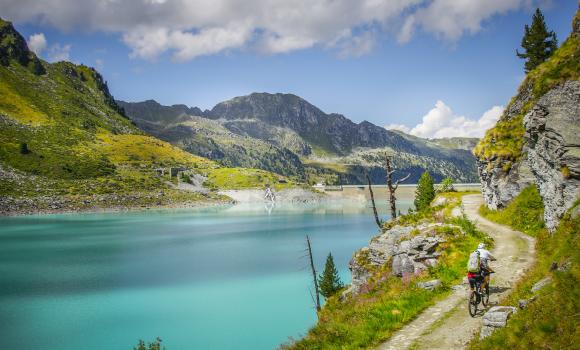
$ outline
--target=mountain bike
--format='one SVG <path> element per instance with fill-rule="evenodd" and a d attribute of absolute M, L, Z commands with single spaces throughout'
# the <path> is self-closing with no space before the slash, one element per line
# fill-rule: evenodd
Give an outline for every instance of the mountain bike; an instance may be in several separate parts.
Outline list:
<path fill-rule="evenodd" d="M 468 308 L 470 316 L 473 317 L 477 314 L 477 310 L 480 303 L 485 307 L 489 305 L 489 282 L 482 291 L 483 277 L 476 278 L 474 291 L 471 292 L 470 297 L 468 303 Z"/>

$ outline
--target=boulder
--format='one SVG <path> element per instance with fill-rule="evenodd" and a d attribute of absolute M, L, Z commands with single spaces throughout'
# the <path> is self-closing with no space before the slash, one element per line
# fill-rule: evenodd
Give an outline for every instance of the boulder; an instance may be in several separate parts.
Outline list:
<path fill-rule="evenodd" d="M 505 327 L 510 316 L 518 310 L 514 307 L 508 306 L 495 306 L 490 308 L 483 317 L 482 328 L 480 334 L 480 338 L 483 339 L 487 337 L 493 333 L 497 328 Z"/>

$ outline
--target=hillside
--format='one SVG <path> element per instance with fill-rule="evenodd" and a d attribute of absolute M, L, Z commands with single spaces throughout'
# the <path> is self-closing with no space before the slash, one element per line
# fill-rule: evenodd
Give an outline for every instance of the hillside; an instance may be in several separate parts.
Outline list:
<path fill-rule="evenodd" d="M 102 76 L 93 68 L 68 62 L 47 63 L 37 58 L 28 48 L 24 39 L 9 22 L 0 20 L 0 190 L 2 211 L 16 211 L 27 208 L 31 210 L 88 208 L 95 206 L 108 206 L 166 204 L 185 201 L 213 200 L 221 197 L 204 191 L 180 191 L 176 189 L 177 178 L 167 176 L 170 168 L 183 168 L 193 175 L 208 176 L 219 167 L 215 162 L 189 153 L 149 135 L 136 127 L 114 100 Z M 280 177 L 258 171 L 237 172 L 235 176 L 264 177 L 265 183 Z M 263 185 L 259 180 L 255 185 Z"/>
<path fill-rule="evenodd" d="M 500 347 L 516 349 L 562 349 L 572 347 L 579 339 L 577 317 L 580 306 L 578 302 L 579 252 L 578 234 L 580 227 L 580 63 L 580 9 L 574 17 L 571 34 L 550 58 L 528 73 L 518 92 L 495 127 L 489 131 L 475 149 L 486 205 L 480 209 L 481 214 L 489 219 L 512 227 L 536 238 L 537 261 L 502 304 L 521 309 L 510 318 L 505 327 L 482 339 L 473 339 L 470 349 L 496 349 Z"/>
<path fill-rule="evenodd" d="M 219 103 L 211 110 L 202 111 L 196 107 L 190 108 L 183 105 L 163 106 L 154 101 L 131 103 L 118 101 L 133 121 L 142 129 L 189 152 L 215 160 L 221 164 L 233 166 L 249 166 L 264 169 L 310 182 L 345 183 L 358 184 L 366 182 L 365 175 L 369 171 L 374 183 L 386 183 L 383 167 L 385 152 L 394 156 L 394 163 L 401 173 L 412 173 L 409 182 L 415 182 L 425 169 L 431 170 L 437 181 L 448 175 L 461 182 L 472 182 L 476 180 L 475 161 L 470 151 L 474 141 L 467 139 L 427 140 L 388 130 L 365 121 L 358 125 L 340 114 L 327 114 L 300 97 L 290 94 L 254 93 Z"/>

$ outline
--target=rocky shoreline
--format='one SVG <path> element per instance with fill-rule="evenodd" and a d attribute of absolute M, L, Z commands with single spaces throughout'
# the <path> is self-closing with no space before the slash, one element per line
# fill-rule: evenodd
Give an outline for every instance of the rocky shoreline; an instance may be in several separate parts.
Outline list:
<path fill-rule="evenodd" d="M 49 214 L 82 213 L 121 212 L 163 209 L 195 208 L 233 204 L 236 202 L 227 198 L 208 198 L 196 200 L 175 201 L 171 200 L 150 202 L 139 202 L 144 197 L 138 195 L 95 195 L 88 197 L 92 199 L 83 199 L 55 196 L 41 196 L 33 198 L 16 198 L 8 196 L 0 196 L 0 216 L 46 215 Z M 156 197 L 149 195 L 151 200 Z"/>
<path fill-rule="evenodd" d="M 178 198 L 163 191 L 151 193 L 114 194 L 83 196 L 42 196 L 27 198 L 19 198 L 8 196 L 0 196 L 0 216 L 16 216 L 42 214 L 89 213 L 137 211 L 164 209 L 179 209 L 209 207 L 242 203 L 257 203 L 264 202 L 264 191 L 260 189 L 244 189 L 242 190 L 232 190 L 220 191 L 216 194 L 196 193 L 185 191 L 177 192 L 187 197 L 196 196 L 192 198 Z M 286 204 L 312 204 L 326 202 L 329 198 L 323 194 L 300 188 L 291 188 L 276 192 L 276 202 Z"/>

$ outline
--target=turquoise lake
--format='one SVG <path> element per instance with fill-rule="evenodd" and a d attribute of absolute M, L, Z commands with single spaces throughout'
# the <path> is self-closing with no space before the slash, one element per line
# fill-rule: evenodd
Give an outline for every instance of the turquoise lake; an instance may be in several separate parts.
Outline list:
<path fill-rule="evenodd" d="M 58 349 L 63 350 L 131 350 L 140 338 L 149 341 L 160 336 L 168 350 L 187 349 L 274 349 L 290 337 L 299 338 L 316 322 L 311 296 L 312 282 L 305 253 L 305 235 L 310 235 L 317 269 L 322 270 L 328 252 L 332 252 L 343 281 L 349 283 L 348 262 L 356 249 L 364 246 L 377 231 L 370 206 L 347 201 L 315 205 L 291 205 L 272 208 L 246 205 L 200 209 L 84 214 L 70 214 L 0 218 L 0 350 Z M 404 211 L 410 205 L 409 199 L 398 204 Z"/>

